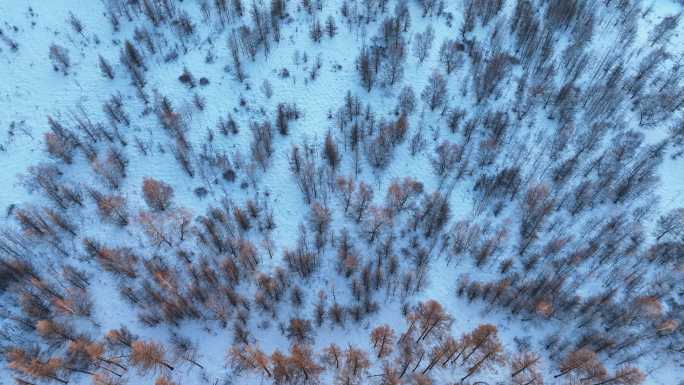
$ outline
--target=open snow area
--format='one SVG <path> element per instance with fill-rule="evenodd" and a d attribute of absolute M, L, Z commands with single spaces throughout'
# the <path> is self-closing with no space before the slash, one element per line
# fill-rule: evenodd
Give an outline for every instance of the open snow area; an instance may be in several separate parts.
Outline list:
<path fill-rule="evenodd" d="M 233 384 L 448 385 L 684 385 L 684 2 L 667 0 L 0 0 L 0 385 L 79 384 L 229 385 Z"/>

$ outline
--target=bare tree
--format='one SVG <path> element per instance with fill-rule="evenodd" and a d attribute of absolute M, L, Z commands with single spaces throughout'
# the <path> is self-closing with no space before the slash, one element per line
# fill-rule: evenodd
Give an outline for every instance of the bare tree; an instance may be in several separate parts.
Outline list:
<path fill-rule="evenodd" d="M 368 47 L 363 47 L 358 57 L 356 66 L 361 78 L 361 82 L 364 88 L 369 92 L 372 90 L 374 83 L 375 85 L 377 71 L 378 69 L 372 57 L 371 51 Z"/>
<path fill-rule="evenodd" d="M 63 47 L 53 43 L 49 48 L 49 56 L 52 61 L 54 70 L 62 72 L 65 75 L 67 75 L 70 68 L 71 63 L 69 57 L 68 50 Z"/>
<path fill-rule="evenodd" d="M 373 329 L 371 333 L 371 341 L 379 359 L 383 358 L 387 356 L 392 353 L 393 346 L 395 341 L 394 330 L 387 325 L 382 325 Z"/>
<path fill-rule="evenodd" d="M 28 351 L 17 347 L 10 347 L 5 351 L 5 356 L 9 368 L 14 371 L 37 380 L 50 380 L 59 382 L 65 384 L 69 382 L 59 376 L 62 369 L 62 360 L 56 357 L 45 358 L 41 357 L 41 353 L 37 350 Z"/>
<path fill-rule="evenodd" d="M 444 66 L 447 74 L 449 74 L 456 69 L 462 64 L 463 60 L 463 56 L 462 52 L 466 48 L 460 43 L 455 40 L 445 39 L 440 48 L 439 55 L 439 60 Z"/>
<path fill-rule="evenodd" d="M 228 43 L 231 56 L 233 61 L 233 65 L 234 73 L 237 79 L 241 82 L 245 81 L 246 76 L 243 69 L 242 64 L 242 59 L 241 59 L 239 42 L 235 32 L 233 32 L 229 38 Z"/>
<path fill-rule="evenodd" d="M 98 57 L 98 64 L 101 71 L 103 75 L 111 80 L 115 77 L 114 71 L 111 65 L 105 58 L 100 55 Z"/>
<path fill-rule="evenodd" d="M 429 107 L 431 111 L 442 107 L 446 104 L 448 96 L 447 91 L 447 82 L 443 75 L 437 71 L 434 71 L 430 77 L 426 86 L 421 94 L 421 98 Z"/>
<path fill-rule="evenodd" d="M 662 238 L 667 237 L 666 239 L 670 239 L 675 241 L 684 242 L 684 208 L 678 208 L 672 210 L 668 213 L 659 217 L 655 233 L 656 241 L 660 241 Z"/>
<path fill-rule="evenodd" d="M 431 159 L 432 166 L 436 174 L 442 179 L 443 179 L 452 173 L 457 163 L 461 160 L 463 153 L 462 147 L 458 145 L 445 140 L 435 148 L 435 157 Z"/>
<path fill-rule="evenodd" d="M 310 38 L 316 43 L 320 43 L 321 39 L 323 36 L 323 29 L 319 19 L 315 19 L 312 23 L 310 27 L 309 34 Z"/>
<path fill-rule="evenodd" d="M 416 99 L 415 94 L 413 90 L 410 86 L 405 86 L 400 93 L 398 97 L 398 109 L 402 115 L 410 116 L 414 112 L 416 103 Z"/>
<path fill-rule="evenodd" d="M 432 48 L 433 43 L 434 39 L 434 31 L 431 25 L 428 25 L 425 30 L 426 31 L 416 33 L 414 37 L 413 50 L 415 56 L 416 56 L 420 63 L 423 63 L 429 55 Z"/>
<path fill-rule="evenodd" d="M 583 378 L 588 379 L 602 380 L 606 375 L 606 371 L 602 364 L 598 360 L 597 356 L 593 351 L 586 349 L 581 349 L 570 352 L 560 364 L 560 372 L 554 378 L 565 376 L 571 374 L 578 374 Z"/>
<path fill-rule="evenodd" d="M 326 135 L 324 143 L 324 152 L 323 154 L 325 159 L 328 163 L 329 167 L 335 172 L 339 166 L 340 160 L 340 156 L 338 148 L 336 142 L 329 131 Z"/>
<path fill-rule="evenodd" d="M 142 191 L 143 189 L 143 196 L 148 206 L 153 210 L 160 211 L 164 211 L 168 209 L 172 203 L 171 200 L 173 196 L 173 189 L 167 184 L 161 181 L 150 178 L 145 178 L 143 181 Z"/>
<path fill-rule="evenodd" d="M 250 147 L 252 151 L 252 157 L 262 168 L 265 171 L 270 158 L 274 151 L 273 146 L 273 130 L 270 121 L 266 121 L 260 124 L 254 123 L 251 124 L 252 140 Z"/>
<path fill-rule="evenodd" d="M 676 29 L 679 23 L 681 17 L 681 13 L 678 14 L 667 16 L 662 19 L 653 29 L 650 34 L 649 38 L 652 46 L 656 44 L 667 44 L 673 33 Z"/>
<path fill-rule="evenodd" d="M 336 24 L 335 19 L 331 14 L 326 20 L 325 27 L 326 32 L 329 38 L 334 38 L 337 32 L 337 28 Z"/>
<path fill-rule="evenodd" d="M 131 351 L 129 359 L 132 365 L 138 367 L 142 373 L 158 370 L 160 368 L 164 368 L 173 371 L 174 367 L 169 364 L 166 360 L 163 346 L 155 342 L 137 341 L 131 342 Z"/>

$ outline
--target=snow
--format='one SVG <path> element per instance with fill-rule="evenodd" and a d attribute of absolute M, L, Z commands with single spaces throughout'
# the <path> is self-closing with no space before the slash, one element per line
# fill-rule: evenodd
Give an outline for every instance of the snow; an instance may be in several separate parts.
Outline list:
<path fill-rule="evenodd" d="M 379 22 L 352 31 L 338 19 L 338 34 L 332 42 L 325 36 L 322 44 L 314 44 L 307 35 L 311 17 L 289 5 L 294 18 L 283 27 L 281 40 L 266 57 L 260 50 L 253 62 L 245 58 L 246 81 L 240 84 L 232 72 L 226 32 L 215 25 L 198 23 L 199 32 L 176 61 L 166 63 L 160 59 L 177 47 L 171 42 L 148 63 L 146 91 L 157 90 L 170 99 L 177 111 L 192 111 L 188 136 L 196 155 L 207 142 L 208 130 L 214 130 L 212 146 L 234 159 L 236 153 L 249 160 L 250 121 L 273 120 L 277 102 L 296 102 L 304 116 L 291 124 L 291 136 L 275 135 L 275 151 L 265 172 L 258 171 L 258 186 L 240 187 L 247 179 L 242 171 L 234 183 L 220 183 L 206 198 L 198 198 L 193 191 L 204 184 L 198 174 L 192 179 L 182 172 L 170 150 L 174 141 L 163 132 L 154 113 L 145 112 L 118 57 L 124 38 L 131 37 L 135 23 L 122 23 L 121 31 L 114 32 L 105 16 L 102 2 L 69 0 L 23 2 L 11 0 L 0 2 L 0 28 L 20 45 L 17 54 L 0 43 L 0 164 L 3 185 L 0 194 L 3 222 L 15 227 L 10 208 L 33 202 L 44 202 L 44 198 L 28 192 L 22 182 L 29 167 L 48 160 L 42 135 L 48 131 L 47 116 L 68 118 L 80 105 L 94 121 L 107 122 L 101 104 L 117 92 L 121 92 L 133 123 L 123 131 L 130 140 L 134 135 L 150 145 L 151 155 L 145 156 L 128 144 L 129 169 L 119 190 L 136 212 L 146 207 L 139 189 L 146 176 L 161 180 L 174 186 L 174 206 L 188 208 L 196 218 L 224 198 L 240 203 L 257 195 L 268 202 L 277 224 L 271 235 L 275 242 L 274 259 L 263 258 L 262 272 L 281 265 L 282 250 L 294 248 L 309 209 L 290 172 L 288 156 L 293 145 L 304 142 L 320 144 L 328 131 L 336 132 L 334 117 L 348 90 L 372 105 L 378 119 L 392 119 L 400 86 L 389 89 L 375 88 L 369 96 L 359 82 L 355 67 L 358 48 L 376 34 Z M 83 255 L 72 255 L 67 259 L 85 269 L 92 277 L 89 289 L 94 300 L 93 318 L 99 324 L 91 329 L 100 334 L 123 325 L 146 339 L 169 341 L 172 330 L 199 343 L 203 371 L 189 366 L 174 375 L 182 384 L 227 383 L 243 384 L 262 383 L 256 376 L 239 376 L 226 365 L 226 353 L 233 340 L 231 328 L 221 329 L 216 322 L 184 322 L 174 329 L 167 326 L 146 327 L 138 319 L 138 310 L 126 302 L 118 291 L 117 280 Z M 511 315 L 509 310 L 454 295 L 458 279 L 466 274 L 484 281 L 499 279 L 496 266 L 477 268 L 470 257 L 447 264 L 443 257 L 432 260 L 426 287 L 408 302 L 437 298 L 455 319 L 452 329 L 457 337 L 484 322 L 497 325 L 502 343 L 513 350 L 519 340 L 527 340 L 539 347 L 544 337 L 564 327 L 565 319 L 542 320 Z M 394 151 L 392 163 L 380 174 L 364 163 L 361 177 L 374 186 L 374 204 L 381 204 L 391 181 L 409 175 L 421 181 L 428 193 L 440 187 L 429 163 L 433 148 L 444 139 L 453 140 L 443 116 L 424 108 L 420 99 L 407 140 Z M 286 350 L 290 343 L 276 325 L 295 315 L 310 317 L 319 289 L 327 294 L 329 303 L 334 291 L 348 297 L 348 280 L 335 274 L 335 257 L 331 251 L 315 276 L 302 284 L 308 303 L 302 310 L 278 304 L 278 322 L 257 312 L 247 326 L 263 351 Z M 369 347 L 368 336 L 372 327 L 386 322 L 399 332 L 406 327 L 399 298 L 379 295 L 380 310 L 359 324 L 348 322 L 344 328 L 325 325 L 315 331 L 317 350 L 333 342 Z M 462 15 L 456 11 L 450 27 L 443 18 L 421 18 L 417 5 L 411 1 L 412 33 L 432 24 L 436 37 L 429 58 L 422 64 L 409 52 L 403 82 L 412 85 L 418 98 L 434 68 L 439 67 L 438 50 L 443 38 L 459 36 Z M 133 243 L 148 257 L 152 253 L 139 227 L 120 228 L 101 224 L 92 206 L 75 219 L 84 233 L 111 245 Z M 683 206 L 684 180 L 684 157 L 672 160 L 668 155 L 659 170 L 657 214 Z M 649 385 L 669 385 L 681 380 L 681 365 L 661 354 L 642 361 Z M 450 197 L 452 222 L 478 216 L 474 209 L 473 178 L 458 180 Z M 681 9 L 675 1 L 654 1 L 653 12 L 640 23 L 638 41 L 645 41 L 647 27 Z M 473 88 L 463 71 L 449 77 L 450 105 L 474 106 L 473 94 L 461 95 L 462 87 Z M 53 42 L 68 48 L 72 64 L 68 76 L 52 70 L 47 51 Z M 96 182 L 85 158 L 81 154 L 63 178 L 88 184 Z M 603 290 L 601 282 L 591 279 L 614 266 L 586 272 L 586 280 L 577 282 L 578 293 L 588 296 Z M 532 144 L 552 123 L 543 115 L 530 119 L 527 141 Z M 231 113 L 241 129 L 237 135 L 222 136 L 215 128 L 218 119 Z M 211 83 L 190 90 L 176 79 L 186 66 L 196 78 L 207 77 Z M 408 142 L 416 129 L 421 128 L 428 145 L 421 153 L 411 157 Z M 331 197 L 335 232 L 348 225 L 353 234 L 353 221 L 342 216 L 335 197 Z M 114 64 L 116 79 L 105 79 L 98 68 L 98 53 Z M 656 143 L 667 136 L 667 126 L 644 130 L 648 143 Z M 482 375 L 483 381 L 494 383 L 508 379 L 507 367 Z M 77 34 L 67 25 L 70 10 L 84 22 L 84 34 Z M 330 14 L 339 17 L 339 2 L 326 0 L 321 22 Z M 319 78 L 312 82 L 308 74 L 317 56 L 323 62 Z M 493 230 L 510 227 L 504 216 L 487 218 Z M 504 87 L 501 105 L 516 91 L 511 75 Z M 436 383 L 443 384 L 461 377 L 444 369 Z M 206 98 L 206 107 L 200 112 L 193 105 L 193 92 Z M 259 89 L 265 79 L 273 85 L 273 97 L 269 99 Z M 527 164 L 534 165 L 535 153 L 520 154 L 510 146 L 508 156 L 528 156 Z M 355 248 L 370 257 L 372 250 L 356 236 Z M 197 4 L 186 7 L 195 21 L 202 19 Z M 551 375 L 558 366 L 547 359 L 541 369 Z M 131 383 L 153 383 L 153 376 L 132 377 Z M 293 63 L 296 52 L 308 54 L 307 63 Z M 56 259 L 37 247 L 36 254 L 53 264 Z M 0 384 L 10 383 L 8 371 L 0 368 Z M 253 299 L 254 283 L 243 286 L 247 297 Z M 577 244 L 593 235 L 572 233 Z M 598 212 L 597 223 L 618 212 Z M 658 215 L 651 215 L 643 225 L 651 229 Z M 290 71 L 288 79 L 277 76 L 282 67 Z M 215 56 L 213 64 L 204 61 L 210 50 Z M 87 383 L 87 376 L 74 377 L 74 383 Z M 513 2 L 508 2 L 503 12 L 512 12 Z M 673 43 L 671 49 L 681 51 L 684 45 Z M 343 162 L 350 162 L 351 152 L 343 154 Z M 477 29 L 474 35 L 486 37 L 484 30 Z M 458 9 L 460 2 L 453 2 L 448 9 Z M 682 41 L 681 29 L 674 42 Z M 484 107 L 471 113 L 485 112 Z"/>

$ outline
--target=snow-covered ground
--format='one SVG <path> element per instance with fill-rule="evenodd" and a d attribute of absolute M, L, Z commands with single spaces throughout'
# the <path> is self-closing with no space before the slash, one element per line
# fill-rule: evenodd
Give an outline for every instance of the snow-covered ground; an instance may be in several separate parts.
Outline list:
<path fill-rule="evenodd" d="M 479 68 L 464 50 L 464 62 L 448 76 L 438 55 L 443 39 L 461 39 L 467 1 L 446 1 L 443 14 L 423 17 L 419 0 L 407 2 L 412 22 L 401 35 L 406 41 L 403 78 L 393 86 L 376 84 L 369 93 L 360 80 L 358 58 L 361 47 L 373 45 L 384 19 L 394 16 L 397 1 L 389 1 L 383 12 L 377 2 L 320 0 L 321 10 L 308 13 L 301 1 L 286 1 L 288 15 L 281 20 L 279 42 L 270 36 L 268 54 L 260 44 L 253 61 L 243 49 L 241 63 L 246 79 L 239 82 L 228 41 L 240 25 L 254 25 L 250 2 L 244 1 L 244 15 L 220 26 L 214 1 L 171 2 L 194 22 L 194 33 L 181 37 L 177 22 L 162 21 L 157 28 L 141 13 L 121 17 L 118 32 L 113 29 L 105 1 L 4 1 L 0 4 L 0 136 L 2 234 L 18 234 L 30 248 L 24 255 L 47 280 L 66 293 L 73 288 L 57 275 L 63 265 L 76 266 L 89 276 L 90 316 L 54 312 L 56 319 L 99 341 L 110 330 L 125 326 L 137 336 L 169 346 L 173 335 L 186 336 L 197 344 L 197 367 L 175 357 L 176 370 L 140 373 L 131 366 L 123 377 L 130 384 L 152 383 L 161 372 L 180 384 L 255 384 L 272 382 L 257 370 L 240 371 L 226 359 L 229 347 L 240 344 L 236 335 L 240 306 L 230 307 L 226 326 L 189 292 L 191 271 L 203 258 L 215 262 L 225 256 L 198 240 L 203 217 L 215 208 L 244 207 L 252 199 L 261 211 L 238 237 L 254 244 L 261 259 L 256 272 L 244 271 L 242 281 L 233 288 L 250 306 L 244 323 L 250 343 L 266 352 L 287 351 L 292 342 L 285 331 L 291 318 L 311 318 L 321 292 L 329 304 L 360 305 L 351 288 L 353 278 L 359 285 L 366 262 L 373 270 L 383 242 L 392 237 L 400 271 L 392 284 L 389 277 L 369 296 L 379 306 L 354 322 L 349 314 L 343 326 L 327 320 L 313 331 L 312 347 L 317 353 L 330 344 L 359 346 L 370 352 L 371 368 L 357 383 L 383 383 L 382 361 L 376 359 L 368 335 L 375 326 L 388 323 L 400 337 L 410 324 L 404 313 L 421 301 L 437 300 L 454 320 L 448 330 L 457 340 L 483 323 L 495 325 L 507 359 L 478 368 L 469 383 L 511 384 L 510 357 L 525 349 L 540 353 L 538 368 L 547 384 L 563 384 L 567 377 L 555 378 L 560 364 L 587 333 L 612 333 L 605 318 L 585 324 L 577 309 L 563 313 L 561 304 L 576 294 L 578 304 L 615 289 L 614 298 L 596 306 L 628 306 L 637 298 L 658 297 L 658 316 L 638 318 L 615 328 L 615 344 L 634 336 L 642 342 L 614 353 L 598 352 L 610 374 L 589 383 L 600 383 L 626 364 L 637 366 L 646 374 L 644 384 L 671 385 L 683 380 L 681 327 L 666 336 L 653 328 L 671 320 L 681 323 L 682 256 L 671 265 L 645 262 L 659 217 L 684 205 L 684 157 L 672 158 L 669 146 L 655 170 L 659 179 L 623 201 L 597 191 L 588 206 L 571 215 L 564 207 L 578 181 L 611 172 L 603 163 L 623 133 L 633 130 L 646 138 L 614 163 L 621 178 L 654 145 L 668 139 L 682 109 L 651 125 L 639 125 L 639 112 L 628 95 L 618 109 L 601 120 L 613 125 L 581 159 L 577 137 L 587 132 L 585 112 L 590 93 L 584 89 L 614 67 L 598 60 L 614 55 L 624 60 L 624 84 L 651 50 L 650 31 L 664 18 L 682 11 L 677 1 L 643 1 L 639 5 L 634 42 L 625 48 L 621 17 L 610 2 L 585 2 L 596 9 L 594 35 L 585 48 L 591 55 L 586 71 L 578 77 L 568 137 L 561 137 L 559 110 L 550 100 L 564 84 L 563 51 L 575 39 L 572 26 L 554 35 L 549 62 L 557 60 L 549 91 L 516 93 L 524 73 L 509 23 L 517 4 L 509 0 L 486 26 L 479 21 L 464 35 L 487 62 L 500 51 L 511 55 L 509 67 L 490 96 L 479 102 L 473 73 Z M 423 184 L 414 207 L 393 216 L 377 240 L 368 240 L 367 228 L 375 211 L 365 208 L 362 222 L 346 214 L 333 178 L 355 174 L 354 152 L 348 143 L 350 124 L 339 125 L 348 92 L 360 98 L 362 114 L 349 121 L 363 125 L 372 120 L 375 128 L 398 119 L 397 100 L 404 85 L 415 90 L 416 108 L 407 118 L 409 129 L 401 142 L 393 146 L 387 167 L 373 168 L 363 150 L 356 182 L 365 181 L 374 191 L 373 205 L 380 211 L 391 183 L 410 176 Z M 316 201 L 330 209 L 332 219 L 315 273 L 303 280 L 292 272 L 282 300 L 270 312 L 256 304 L 258 271 L 274 277 L 286 251 L 298 248 L 300 224 L 307 229 L 307 247 L 315 250 L 311 210 L 292 173 L 292 146 L 314 145 L 316 166 L 327 170 L 321 144 L 330 132 L 341 154 L 340 168 L 325 172 Z M 30 166 L 57 163 L 60 182 L 82 189 L 85 203 L 61 210 L 78 230 L 55 239 L 33 235 L 16 219 L 17 211 L 32 205 L 59 208 L 39 189 L 32 189 Z M 76 148 L 71 165 L 55 159 L 45 150 L 49 116 L 74 130 L 76 119 L 85 117 L 109 130 L 112 126 L 102 104 L 119 94 L 131 124 L 117 124 L 122 139 L 93 141 L 98 160 L 87 159 L 85 145 Z M 145 279 L 161 294 L 168 290 L 143 262 L 159 258 L 175 272 L 180 290 L 202 309 L 200 317 L 151 325 L 141 322 L 141 314 L 161 312 L 145 300 L 136 305 L 123 297 L 123 286 L 142 294 Z M 484 294 L 473 299 L 455 294 L 466 276 L 485 285 L 516 275 L 520 282 L 558 275 L 568 269 L 560 291 L 532 298 L 518 311 Z M 148 237 L 139 213 L 151 213 L 140 189 L 147 177 L 162 181 L 173 187 L 172 210 L 186 210 L 191 221 L 187 237 L 177 237 L 176 223 L 170 220 L 168 245 Z M 48 343 L 13 319 L 21 313 L 22 293 L 40 291 L 17 286 L 0 293 L 0 348 L 37 343 L 50 355 L 64 354 L 66 343 Z M 138 278 L 128 279 L 104 270 L 83 244 L 87 237 L 107 247 L 130 247 L 139 257 Z M 546 217 L 529 248 L 521 251 L 520 222 L 526 211 L 525 194 L 536 186 L 550 186 L 551 196 L 532 199 L 528 206 L 551 201 L 555 211 Z M 494 175 L 508 165 L 521 165 L 521 182 L 516 197 L 483 199 L 475 184 L 481 175 Z M 193 176 L 184 171 L 174 155 L 179 142 L 157 117 L 164 96 L 185 123 Z M 123 196 L 127 203 L 131 223 L 121 227 L 101 219 L 87 189 Z M 419 216 L 431 192 L 442 194 L 449 204 L 449 218 L 434 236 L 424 236 Z M 143 102 L 121 57 L 128 39 L 144 54 L 147 105 Z M 127 160 L 124 177 L 115 189 L 92 169 L 110 148 L 119 149 Z M 273 122 L 273 152 L 264 168 L 253 160 L 251 123 Z M 489 162 L 481 160 L 488 149 L 485 115 L 498 110 L 508 115 L 508 128 Z M 435 68 L 447 78 L 448 99 L 445 106 L 432 111 L 420 98 Z M 464 149 L 463 159 L 442 178 L 434 173 L 435 148 L 445 140 Z M 644 89 L 654 88 L 684 50 L 684 24 L 662 46 L 670 54 Z M 337 271 L 341 230 L 348 229 L 360 263 L 350 278 Z M 275 130 L 277 103 L 296 103 L 302 117 L 291 121 L 286 137 Z M 456 384 L 467 372 L 463 365 L 430 371 L 435 384 Z M 467 220 L 478 239 L 463 252 L 452 255 L 453 241 L 464 230 L 454 225 Z M 576 151 L 580 163 L 566 183 L 552 184 L 552 172 Z M 415 34 L 432 27 L 435 40 L 423 63 L 414 54 Z M 316 19 L 324 25 L 329 15 L 337 21 L 337 35 L 312 42 L 309 29 Z M 67 50 L 70 64 L 66 74 L 54 69 L 49 53 L 53 43 Z M 374 9 L 368 21 L 350 21 L 341 14 L 343 2 L 362 15 L 366 2 Z M 205 154 L 226 160 L 237 177 L 232 183 L 221 176 L 222 165 L 210 167 Z M 38 383 L 45 379 L 22 376 L 2 365 L 0 385 L 10 384 L 16 376 Z M 231 115 L 240 132 L 222 134 L 216 124 Z M 154 52 L 133 35 L 140 27 L 151 31 Z M 61 369 L 73 384 L 89 383 L 93 376 Z M 290 293 L 297 284 L 305 292 L 302 307 L 290 305 Z M 466 114 L 452 133 L 448 127 L 450 113 L 461 108 Z M 492 257 L 479 266 L 473 251 L 483 251 L 490 240 Z M 114 80 L 102 75 L 99 54 L 113 66 Z M 535 100 L 528 116 L 517 119 L 523 100 Z M 187 67 L 197 84 L 191 88 L 178 79 Z M 644 278 L 628 290 L 616 282 L 628 282 L 633 272 Z M 470 118 L 475 126 L 472 142 L 466 141 L 463 132 Z M 430 256 L 425 266 L 413 266 L 421 249 Z M 276 228 L 264 230 L 265 214 L 271 212 Z M 537 255 L 541 264 L 524 271 L 522 265 Z M 68 23 L 72 14 L 83 24 L 81 33 Z M 321 383 L 334 383 L 334 369 L 323 374 Z M 545 348 L 551 335 L 559 335 L 558 347 Z M 511 258 L 513 269 L 506 274 L 500 263 Z M 554 312 L 545 315 L 539 305 L 550 302 Z M 188 252 L 193 263 L 185 263 L 177 252 Z M 16 258 L 2 247 L 1 261 Z M 581 254 L 593 241 L 598 244 L 586 257 Z M 534 7 L 537 19 L 544 19 L 544 8 Z M 405 293 L 400 294 L 406 277 L 413 279 Z M 321 67 L 314 80 L 311 74 L 318 59 Z M 196 96 L 205 100 L 201 109 L 195 104 Z M 413 369 L 425 367 L 422 356 Z M 426 273 L 422 286 L 414 281 Z M 212 11 L 203 16 L 202 3 Z M 377 261 L 378 271 L 389 263 Z M 598 263 L 597 255 L 609 255 Z"/>

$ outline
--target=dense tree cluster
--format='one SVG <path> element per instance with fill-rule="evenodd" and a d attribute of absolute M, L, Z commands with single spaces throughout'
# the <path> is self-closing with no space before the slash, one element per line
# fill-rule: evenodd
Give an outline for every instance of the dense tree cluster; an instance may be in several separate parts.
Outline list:
<path fill-rule="evenodd" d="M 82 105 L 45 117 L 44 158 L 24 172 L 21 183 L 32 195 L 31 203 L 14 204 L 0 234 L 0 358 L 18 384 L 69 383 L 85 377 L 97 385 L 120 385 L 153 375 L 156 385 L 187 383 L 182 372 L 196 373 L 203 383 L 220 383 L 206 367 L 208 342 L 226 354 L 226 384 L 248 375 L 272 384 L 467 384 L 493 379 L 518 385 L 568 384 L 639 385 L 647 378 L 639 366 L 660 354 L 680 363 L 684 352 L 683 303 L 684 208 L 661 209 L 656 194 L 661 163 L 684 152 L 684 80 L 680 58 L 669 50 L 681 19 L 679 14 L 665 16 L 644 33 L 636 33 L 651 11 L 638 2 L 539 0 L 413 0 L 272 1 L 202 0 L 189 4 L 169 0 L 103 1 L 117 51 L 90 52 L 99 81 L 112 85 L 96 112 Z M 207 67 L 219 62 L 240 102 L 226 108 L 204 91 L 215 83 L 184 59 L 199 50 Z M 330 72 L 351 81 L 335 100 L 293 100 L 287 87 L 318 85 Z M 71 79 L 81 69 L 76 49 L 51 42 L 46 57 L 60 78 Z M 516 338 L 505 346 L 494 314 L 533 325 L 535 339 Z M 347 68 L 326 58 L 327 49 L 350 39 L 356 43 Z M 324 127 L 310 128 L 309 104 L 330 103 Z M 309 45 L 294 50 L 293 63 L 268 67 L 295 38 Z M 110 330 L 100 317 L 119 313 L 116 306 L 124 306 L 135 317 Z M 67 21 L 72 34 L 87 40 L 92 27 L 72 13 Z M 459 306 L 487 309 L 473 327 L 466 327 Z M 197 342 L 186 334 L 193 328 L 230 337 Z M 171 84 L 159 83 L 156 67 L 176 68 Z M 0 42 L 19 51 L 13 36 L 0 28 Z M 657 142 L 648 131 L 664 128 L 668 136 Z M 320 343 L 352 332 L 363 337 Z M 261 65 L 274 76 L 256 82 Z M 171 173 L 155 171 L 166 164 Z"/>

